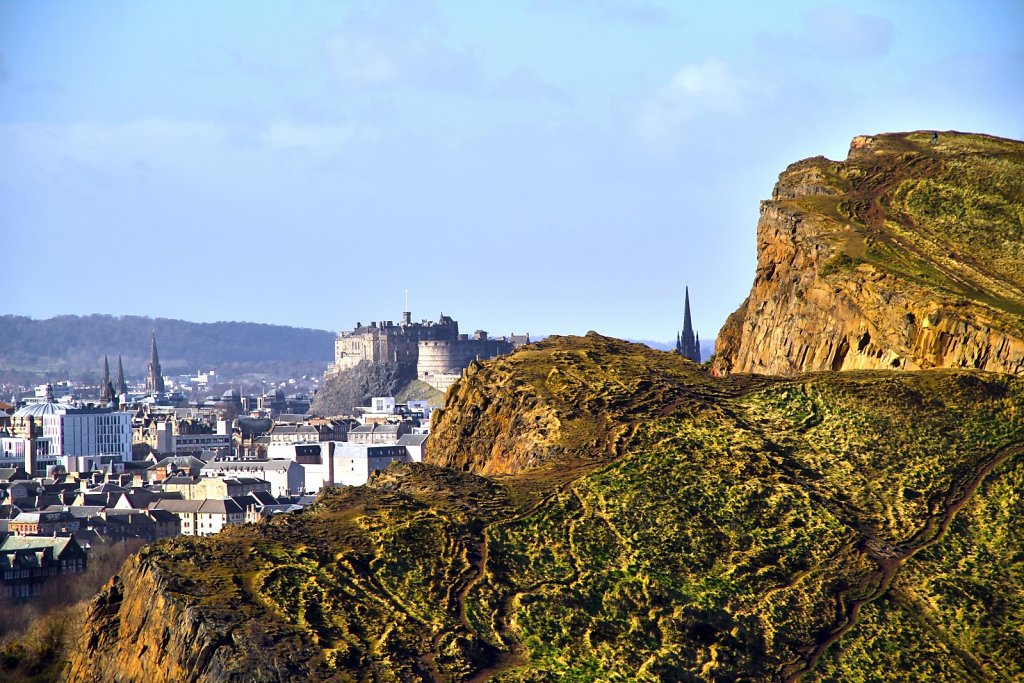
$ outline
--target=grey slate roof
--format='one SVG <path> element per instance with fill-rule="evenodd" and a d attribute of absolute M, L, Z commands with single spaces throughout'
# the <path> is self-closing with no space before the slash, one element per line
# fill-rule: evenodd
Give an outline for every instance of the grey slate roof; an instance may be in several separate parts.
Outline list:
<path fill-rule="evenodd" d="M 239 514 L 245 511 L 232 498 L 227 499 L 208 499 L 201 501 L 202 504 L 198 511 L 199 513 L 212 514 Z"/>

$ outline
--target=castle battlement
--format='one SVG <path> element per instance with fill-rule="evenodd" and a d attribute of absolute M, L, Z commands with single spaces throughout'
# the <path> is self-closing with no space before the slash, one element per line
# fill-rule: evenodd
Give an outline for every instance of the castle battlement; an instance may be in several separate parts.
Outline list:
<path fill-rule="evenodd" d="M 330 376 L 355 367 L 362 361 L 398 363 L 400 375 L 408 379 L 429 377 L 435 375 L 458 375 L 472 360 L 491 358 L 511 352 L 515 347 L 529 342 L 529 335 L 514 335 L 510 337 L 489 338 L 486 331 L 476 330 L 472 335 L 460 334 L 457 320 L 443 314 L 435 321 L 412 322 L 410 312 L 404 312 L 401 323 L 396 324 L 392 321 L 378 321 L 365 325 L 358 321 L 352 330 L 341 332 L 335 341 L 335 361 L 326 374 Z"/>

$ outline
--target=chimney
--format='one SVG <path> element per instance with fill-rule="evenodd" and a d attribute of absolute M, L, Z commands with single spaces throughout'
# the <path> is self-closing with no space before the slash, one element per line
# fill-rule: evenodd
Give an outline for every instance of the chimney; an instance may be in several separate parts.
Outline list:
<path fill-rule="evenodd" d="M 328 444 L 328 472 L 330 485 L 334 485 L 336 483 L 335 476 L 335 456 L 336 442 L 330 441 Z"/>
<path fill-rule="evenodd" d="M 34 418 L 30 416 L 27 419 L 28 433 L 25 456 L 25 469 L 27 474 L 33 478 L 37 475 L 37 461 L 35 432 L 34 425 Z"/>

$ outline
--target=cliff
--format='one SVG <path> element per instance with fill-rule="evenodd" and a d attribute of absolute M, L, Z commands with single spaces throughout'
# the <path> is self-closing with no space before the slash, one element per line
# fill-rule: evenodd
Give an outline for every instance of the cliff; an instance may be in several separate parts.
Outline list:
<path fill-rule="evenodd" d="M 762 203 L 757 233 L 758 266 L 749 296 L 725 324 L 717 339 L 715 371 L 788 375 L 811 370 L 971 368 L 1024 375 L 1024 143 L 980 135 L 943 132 L 933 144 L 931 132 L 855 137 L 844 163 L 817 157 L 793 164 L 781 174 L 771 199 Z"/>
<path fill-rule="evenodd" d="M 787 379 L 738 374 L 718 379 L 677 355 L 593 335 L 552 339 L 474 366 L 451 392 L 433 438 L 436 461 L 454 466 L 394 465 L 364 487 L 326 489 L 312 508 L 206 537 L 162 540 L 127 563 L 93 603 L 66 678 L 71 681 L 277 681 L 798 680 L 1019 680 L 1024 593 L 1019 567 L 1024 501 L 1024 379 L 975 371 L 813 373 Z"/>

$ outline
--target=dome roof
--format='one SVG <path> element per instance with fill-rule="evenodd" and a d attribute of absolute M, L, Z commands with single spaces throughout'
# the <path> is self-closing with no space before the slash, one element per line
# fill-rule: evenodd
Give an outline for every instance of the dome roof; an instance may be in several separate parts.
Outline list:
<path fill-rule="evenodd" d="M 67 411 L 67 406 L 52 402 L 35 403 L 28 404 L 14 412 L 13 417 L 41 417 L 45 415 L 50 415 L 65 414 Z"/>

